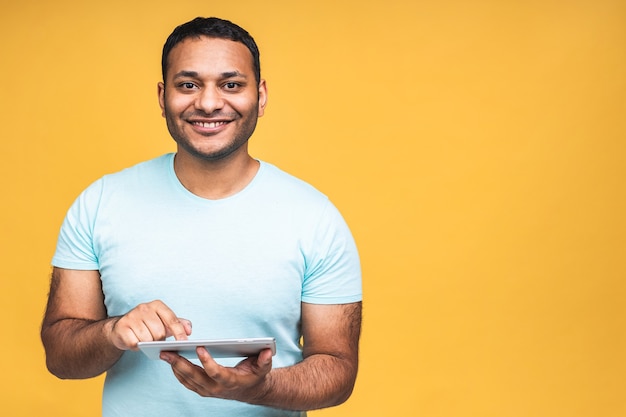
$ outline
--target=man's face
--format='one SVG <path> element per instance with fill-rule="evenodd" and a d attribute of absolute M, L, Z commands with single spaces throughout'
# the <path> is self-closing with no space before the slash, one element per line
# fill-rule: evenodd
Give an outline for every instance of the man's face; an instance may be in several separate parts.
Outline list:
<path fill-rule="evenodd" d="M 178 145 L 178 152 L 185 152 L 194 157 L 206 160 L 215 161 L 236 154 L 247 153 L 247 142 L 256 127 L 257 118 L 263 115 L 267 97 L 266 85 L 263 79 L 257 84 L 253 70 L 252 55 L 243 43 L 223 39 L 202 37 L 186 39 L 174 47 L 169 54 L 165 84 L 159 83 L 159 102 L 170 133 Z"/>

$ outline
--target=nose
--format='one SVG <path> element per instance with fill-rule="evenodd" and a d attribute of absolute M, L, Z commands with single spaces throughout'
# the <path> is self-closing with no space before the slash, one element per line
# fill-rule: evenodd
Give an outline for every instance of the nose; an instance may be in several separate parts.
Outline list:
<path fill-rule="evenodd" d="M 196 109 L 200 110 L 207 114 L 210 114 L 217 110 L 223 109 L 224 105 L 224 101 L 222 96 L 220 92 L 217 88 L 211 86 L 207 86 L 200 91 L 197 97 L 195 104 Z"/>

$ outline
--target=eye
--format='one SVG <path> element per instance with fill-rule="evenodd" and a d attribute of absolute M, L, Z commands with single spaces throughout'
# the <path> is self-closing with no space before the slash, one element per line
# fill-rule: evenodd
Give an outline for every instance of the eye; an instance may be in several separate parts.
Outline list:
<path fill-rule="evenodd" d="M 233 90 L 237 89 L 241 86 L 239 83 L 235 82 L 228 82 L 224 84 L 224 88 L 228 90 Z"/>
<path fill-rule="evenodd" d="M 183 92 L 192 92 L 190 91 L 195 90 L 199 87 L 193 82 L 189 81 L 185 81 L 183 82 L 179 82 L 176 86 L 177 89 Z"/>

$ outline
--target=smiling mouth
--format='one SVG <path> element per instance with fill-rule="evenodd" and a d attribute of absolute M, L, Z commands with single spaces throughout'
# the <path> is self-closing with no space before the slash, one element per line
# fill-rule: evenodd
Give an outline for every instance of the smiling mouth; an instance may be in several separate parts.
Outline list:
<path fill-rule="evenodd" d="M 229 122 L 223 121 L 209 122 L 205 122 L 195 121 L 197 122 L 192 122 L 192 124 L 199 127 L 213 129 L 211 128 L 216 128 L 223 125 L 227 124 Z"/>

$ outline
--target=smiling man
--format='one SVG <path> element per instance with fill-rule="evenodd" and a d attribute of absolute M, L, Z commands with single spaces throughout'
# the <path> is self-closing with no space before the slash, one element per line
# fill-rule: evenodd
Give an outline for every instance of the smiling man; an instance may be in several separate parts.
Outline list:
<path fill-rule="evenodd" d="M 176 28 L 165 43 L 162 60 L 163 82 L 158 84 L 159 103 L 169 131 L 176 143 L 176 151 L 97 180 L 78 197 L 65 217 L 54 256 L 50 294 L 41 332 L 49 371 L 61 378 L 88 378 L 107 372 L 103 396 L 103 416 L 304 416 L 308 410 L 339 405 L 351 395 L 357 373 L 361 312 L 361 272 L 356 247 L 347 225 L 329 199 L 309 185 L 248 153 L 248 141 L 267 105 L 267 85 L 260 75 L 259 50 L 249 33 L 233 23 L 215 18 L 197 18 Z M 278 350 L 273 358 L 270 349 L 250 358 L 215 360 L 203 347 L 197 350 L 198 360 L 188 360 L 172 352 L 161 352 L 160 361 L 150 360 L 137 349 L 139 341 L 265 337 L 275 337 Z"/>

